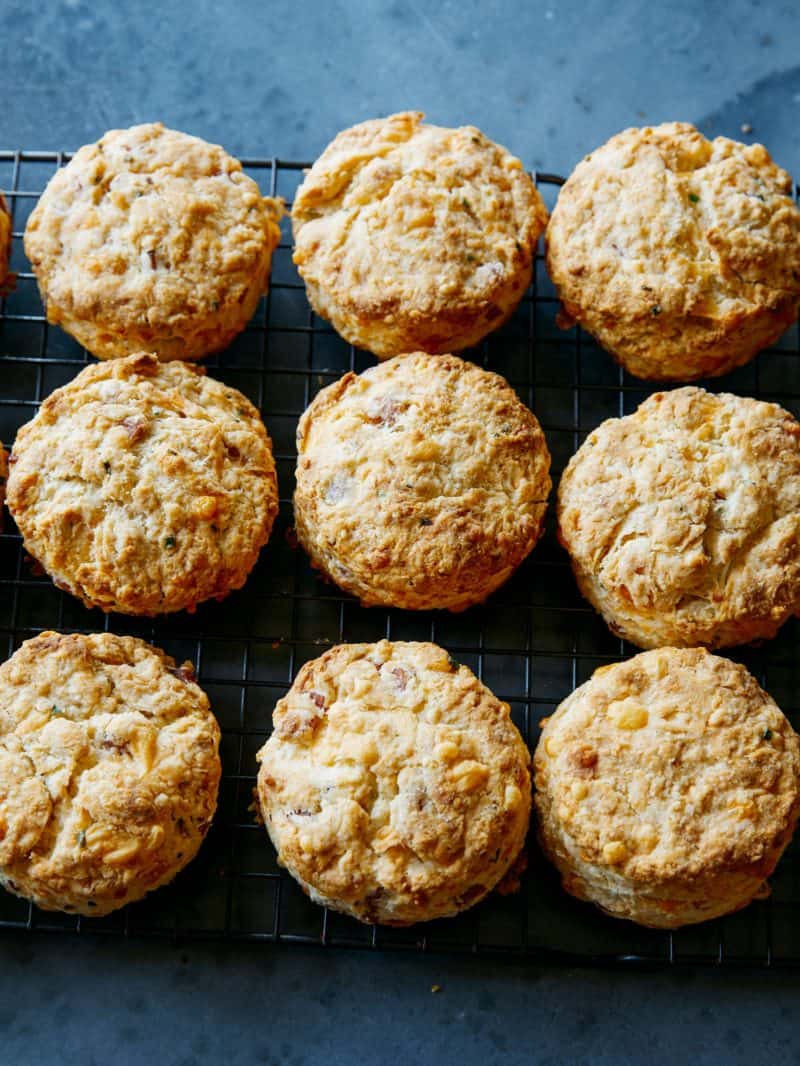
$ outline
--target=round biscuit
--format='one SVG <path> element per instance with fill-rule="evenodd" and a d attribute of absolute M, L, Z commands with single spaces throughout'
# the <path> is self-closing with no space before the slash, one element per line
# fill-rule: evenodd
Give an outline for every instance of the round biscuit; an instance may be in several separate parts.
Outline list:
<path fill-rule="evenodd" d="M 690 124 L 674 122 L 654 127 L 624 130 L 583 160 L 563 186 L 546 231 L 547 267 L 562 302 L 564 326 L 580 322 L 627 371 L 641 378 L 682 382 L 722 374 L 750 360 L 757 352 L 775 342 L 796 318 L 800 304 L 800 213 L 791 198 L 792 182 L 761 144 L 746 145 L 721 137 L 708 141 Z"/>
<path fill-rule="evenodd" d="M 310 304 L 348 341 L 383 358 L 418 349 L 434 353 L 455 351 L 474 345 L 512 315 L 531 279 L 536 246 L 548 216 L 534 183 L 517 159 L 473 127 L 450 129 L 423 124 L 421 112 L 406 112 L 364 122 L 338 134 L 309 171 L 293 203 L 294 260 L 305 283 Z"/>
<path fill-rule="evenodd" d="M 644 648 L 662 645 L 724 647 L 772 637 L 789 617 L 800 612 L 800 426 L 793 416 L 775 404 L 727 394 L 711 394 L 696 386 L 651 395 L 632 415 L 606 421 L 593 431 L 566 467 L 558 491 L 559 537 L 571 556 L 574 574 L 581 590 L 616 634 Z"/>
<path fill-rule="evenodd" d="M 297 536 L 317 567 L 366 606 L 384 605 L 416 610 L 443 608 L 458 611 L 481 601 L 502 584 L 533 548 L 542 533 L 548 493 L 550 456 L 538 421 L 503 378 L 452 355 L 411 353 L 374 366 L 360 375 L 350 373 L 320 392 L 300 420 L 297 433 L 297 484 L 294 501 Z"/>
<path fill-rule="evenodd" d="M 267 287 L 272 255 L 279 240 L 280 201 L 262 197 L 257 185 L 221 147 L 153 123 L 107 132 L 98 142 L 82 147 L 70 162 L 53 176 L 28 221 L 24 241 L 51 323 L 60 325 L 98 358 L 109 359 L 145 350 L 156 352 L 161 359 L 197 359 L 226 347 L 248 322 Z"/>
<path fill-rule="evenodd" d="M 268 537 L 278 508 L 277 483 L 271 443 L 256 408 L 236 390 L 210 378 L 197 366 L 180 362 L 160 363 L 155 355 L 143 353 L 86 367 L 72 382 L 49 395 L 33 419 L 19 430 L 10 459 L 7 502 L 28 550 L 59 586 L 80 598 L 87 607 L 147 616 L 194 608 L 200 601 L 222 597 L 243 585 Z"/>
<path fill-rule="evenodd" d="M 172 659 L 139 639 L 104 633 L 88 635 L 45 632 L 23 644 L 0 668 L 0 884 L 43 908 L 101 917 L 169 881 L 196 855 L 215 811 L 220 773 L 218 726 L 189 663 L 177 668 Z"/>
<path fill-rule="evenodd" d="M 274 710 L 272 735 L 259 753 L 258 795 L 261 813 L 280 861 L 314 901 L 366 921 L 400 926 L 453 915 L 483 898 L 509 874 L 523 849 L 530 813 L 529 753 L 510 717 L 508 705 L 500 702 L 466 667 L 458 665 L 436 644 L 387 642 L 338 646 L 303 666 L 291 688 Z"/>
<path fill-rule="evenodd" d="M 589 681 L 574 691 L 545 723 L 534 758 L 535 800 L 541 845 L 561 874 L 564 888 L 576 897 L 596 903 L 611 915 L 652 927 L 671 928 L 707 920 L 737 910 L 767 891 L 765 883 L 790 840 L 800 811 L 800 741 L 785 716 L 744 667 L 700 649 L 661 648 L 597 670 Z"/>

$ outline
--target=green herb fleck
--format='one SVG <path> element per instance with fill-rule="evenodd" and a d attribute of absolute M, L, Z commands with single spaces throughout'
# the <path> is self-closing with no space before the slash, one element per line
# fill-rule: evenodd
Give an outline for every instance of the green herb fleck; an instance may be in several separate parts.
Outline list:
<path fill-rule="evenodd" d="M 461 665 L 452 655 L 448 655 L 448 663 L 452 671 L 458 671 Z"/>
<path fill-rule="evenodd" d="M 651 314 L 655 316 L 659 315 L 662 309 L 660 305 L 655 305 L 651 307 Z"/>
<path fill-rule="evenodd" d="M 165 548 L 170 549 L 174 548 L 176 545 L 176 540 L 174 536 L 169 536 L 165 539 L 164 544 Z"/>
<path fill-rule="evenodd" d="M 762 735 L 762 739 L 767 741 L 771 740 L 773 734 L 772 733 L 771 729 L 768 727 L 764 729 Z"/>
<path fill-rule="evenodd" d="M 104 461 L 103 464 L 105 472 L 108 473 L 111 471 L 111 463 L 108 461 Z"/>
<path fill-rule="evenodd" d="M 689 193 L 689 201 L 695 204 L 698 203 L 700 198 L 697 194 L 693 193 Z"/>
<path fill-rule="evenodd" d="M 52 705 L 50 712 L 50 717 L 52 718 L 57 716 L 64 715 L 65 712 L 56 705 Z"/>
<path fill-rule="evenodd" d="M 432 526 L 433 522 L 431 518 L 427 517 L 422 517 L 419 522 L 419 526 Z"/>
<path fill-rule="evenodd" d="M 524 252 L 523 246 L 520 241 L 516 240 L 515 243 L 516 248 L 517 252 L 522 253 Z"/>
<path fill-rule="evenodd" d="M 464 208 L 471 217 L 475 218 L 474 210 L 472 206 L 467 199 L 462 197 L 461 203 Z"/>
<path fill-rule="evenodd" d="M 84 848 L 86 845 L 86 834 L 85 830 L 81 830 L 77 835 L 77 840 L 79 848 Z"/>
<path fill-rule="evenodd" d="M 472 263 L 476 261 L 476 258 L 474 254 L 468 253 L 465 256 L 465 260 L 468 262 Z"/>

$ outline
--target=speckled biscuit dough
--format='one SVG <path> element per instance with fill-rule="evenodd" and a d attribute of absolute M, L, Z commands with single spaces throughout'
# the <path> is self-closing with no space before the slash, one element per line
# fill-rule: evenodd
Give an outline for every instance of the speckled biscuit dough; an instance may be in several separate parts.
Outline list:
<path fill-rule="evenodd" d="M 164 653 L 135 638 L 103 633 L 88 635 L 45 632 L 23 644 L 0 670 L 0 884 L 43 908 L 101 917 L 169 881 L 196 855 L 215 811 L 220 772 L 218 727 L 189 662 L 180 667 Z"/>
<path fill-rule="evenodd" d="M 760 350 L 775 342 L 796 318 L 800 304 L 800 215 L 791 198 L 791 180 L 760 144 L 747 146 L 720 136 L 709 142 L 691 124 L 676 122 L 619 133 L 579 164 L 561 191 L 547 229 L 547 265 L 562 302 L 566 326 L 577 320 L 631 373 L 642 378 L 681 382 L 722 374 L 750 360 Z"/>
<path fill-rule="evenodd" d="M 278 508 L 277 482 L 270 440 L 256 409 L 240 392 L 210 378 L 194 365 L 177 362 L 162 363 L 152 354 L 140 354 L 87 367 L 72 382 L 49 395 L 33 420 L 20 429 L 10 460 L 8 506 L 22 534 L 26 550 L 39 561 L 58 586 L 79 597 L 87 607 L 147 616 L 194 608 L 200 601 L 222 597 L 243 585 L 268 537 Z"/>
<path fill-rule="evenodd" d="M 792 835 L 800 810 L 800 741 L 781 711 L 744 667 L 699 649 L 661 648 L 601 669 L 564 701 L 545 725 L 534 758 L 537 812 L 542 846 L 562 876 L 564 888 L 578 898 L 595 902 L 610 914 L 652 927 L 671 928 L 703 921 L 737 910 L 767 891 L 766 882 Z"/>
<path fill-rule="evenodd" d="M 397 357 L 357 375 L 350 373 L 320 392 L 300 420 L 297 433 L 297 486 L 294 501 L 297 536 L 317 567 L 366 606 L 385 605 L 417 610 L 440 608 L 458 611 L 483 600 L 508 578 L 541 536 L 549 489 L 549 454 L 538 421 L 505 380 L 455 356 L 414 353 Z"/>
<path fill-rule="evenodd" d="M 25 234 L 25 249 L 38 280 L 49 322 L 60 325 L 98 358 L 109 359 L 144 350 L 155 351 L 161 359 L 197 359 L 226 347 L 247 324 L 267 287 L 272 255 L 279 240 L 280 201 L 261 197 L 257 184 L 242 171 L 241 164 L 216 145 L 153 123 L 108 132 L 96 143 L 82 147 L 68 165 L 54 175 L 30 217 Z"/>
<path fill-rule="evenodd" d="M 423 124 L 421 112 L 406 112 L 364 122 L 338 134 L 312 167 L 298 191 L 292 210 L 296 265 L 305 282 L 310 304 L 348 341 L 383 358 L 418 349 L 434 353 L 456 351 L 473 345 L 511 316 L 529 284 L 537 241 L 547 222 L 547 212 L 533 182 L 519 160 L 472 127 L 450 129 Z"/>
<path fill-rule="evenodd" d="M 800 424 L 778 405 L 727 394 L 713 395 L 695 386 L 650 396 L 633 415 L 604 422 L 587 439 L 565 469 L 558 491 L 559 538 L 570 553 L 578 586 L 615 633 L 642 647 L 705 645 L 714 649 L 771 637 L 790 616 L 800 613 Z"/>
<path fill-rule="evenodd" d="M 273 734 L 259 753 L 258 798 L 265 825 L 284 865 L 314 901 L 366 921 L 398 926 L 450 916 L 478 902 L 510 873 L 523 847 L 530 814 L 529 753 L 510 717 L 509 710 L 466 668 L 433 643 L 385 642 L 337 646 L 304 666 L 273 714 Z"/>

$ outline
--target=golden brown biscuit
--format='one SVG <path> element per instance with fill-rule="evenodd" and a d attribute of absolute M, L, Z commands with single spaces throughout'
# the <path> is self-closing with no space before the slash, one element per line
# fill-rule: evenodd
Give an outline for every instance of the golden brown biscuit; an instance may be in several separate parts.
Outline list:
<path fill-rule="evenodd" d="M 294 501 L 297 536 L 317 567 L 366 606 L 385 605 L 417 610 L 440 608 L 458 611 L 481 601 L 502 584 L 529 553 L 541 535 L 549 490 L 549 454 L 538 421 L 503 378 L 452 355 L 438 356 L 412 352 L 374 367 L 357 376 L 351 372 L 319 393 L 300 420 L 297 433 L 297 486 Z"/>
<path fill-rule="evenodd" d="M 688 123 L 667 123 L 660 126 L 626 130 L 584 159 L 563 186 L 547 230 L 547 267 L 560 296 L 568 325 L 577 320 L 631 373 L 646 379 L 684 381 L 722 374 L 746 362 L 777 339 L 796 318 L 800 304 L 800 213 L 791 200 L 791 180 L 760 144 L 747 146 L 719 136 L 711 143 Z"/>
<path fill-rule="evenodd" d="M 529 753 L 510 717 L 508 705 L 500 702 L 473 674 L 432 643 L 385 642 L 338 646 L 303 666 L 287 696 L 280 700 L 273 715 L 274 732 L 259 753 L 258 797 L 265 824 L 282 863 L 313 900 L 366 921 L 400 926 L 450 916 L 479 901 L 507 875 L 523 847 L 530 813 Z"/>
<path fill-rule="evenodd" d="M 2 531 L 4 523 L 4 507 L 6 495 L 6 488 L 9 470 L 8 463 L 8 453 L 0 441 L 0 531 Z"/>
<path fill-rule="evenodd" d="M 82 147 L 68 165 L 54 175 L 30 217 L 25 234 L 25 249 L 35 272 L 50 322 L 60 325 L 98 358 L 113 358 L 144 350 L 155 351 L 161 359 L 196 359 L 223 348 L 246 326 L 267 286 L 272 254 L 279 241 L 280 202 L 261 196 L 257 184 L 243 173 L 241 164 L 215 145 L 154 123 L 108 132 L 96 143 Z"/>
<path fill-rule="evenodd" d="M 742 666 L 699 649 L 660 648 L 596 671 L 591 679 L 570 695 L 546 722 L 534 758 L 537 809 L 542 846 L 562 875 L 564 888 L 578 898 L 593 901 L 610 914 L 654 927 L 672 928 L 717 917 L 743 907 L 761 893 L 789 841 L 800 812 L 800 740 L 778 707 Z"/>
<path fill-rule="evenodd" d="M 0 193 L 0 293 L 7 289 L 12 278 L 9 272 L 9 263 L 11 251 L 12 229 L 12 221 L 5 198 Z"/>
<path fill-rule="evenodd" d="M 545 226 L 548 215 L 533 182 L 518 160 L 473 127 L 450 129 L 423 124 L 421 112 L 408 112 L 365 122 L 339 133 L 312 167 L 298 191 L 292 210 L 296 265 L 305 282 L 310 304 L 348 341 L 383 358 L 418 349 L 438 354 L 472 346 L 510 317 L 530 282 L 537 241 Z"/>
<path fill-rule="evenodd" d="M 170 881 L 197 853 L 215 811 L 220 774 L 218 727 L 189 662 L 178 668 L 169 656 L 138 639 L 103 633 L 88 635 L 45 632 L 23 644 L 0 669 L 0 884 L 44 908 L 100 917 Z"/>
<path fill-rule="evenodd" d="M 86 606 L 136 615 L 153 615 L 193 608 L 203 600 L 222 597 L 243 585 L 269 535 L 278 506 L 277 485 L 270 440 L 255 407 L 241 393 L 206 376 L 197 366 L 178 362 L 160 363 L 154 354 L 141 354 L 86 367 L 72 382 L 49 395 L 32 421 L 20 428 L 10 460 L 8 503 L 28 550 L 59 586 L 79 597 Z"/>
<path fill-rule="evenodd" d="M 645 648 L 666 645 L 723 647 L 771 637 L 789 616 L 800 612 L 800 424 L 778 405 L 726 394 L 713 395 L 695 386 L 650 396 L 633 415 L 604 422 L 588 438 L 565 469 L 558 492 L 559 537 L 570 554 L 578 586 L 615 633 Z"/>

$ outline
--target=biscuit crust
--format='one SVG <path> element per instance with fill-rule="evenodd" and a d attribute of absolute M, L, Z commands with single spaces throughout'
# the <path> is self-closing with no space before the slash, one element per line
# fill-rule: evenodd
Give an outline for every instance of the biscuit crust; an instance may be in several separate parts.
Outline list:
<path fill-rule="evenodd" d="M 45 632 L 23 644 L 0 669 L 0 884 L 43 908 L 101 917 L 171 880 L 197 853 L 215 811 L 220 774 L 218 726 L 188 662 L 179 668 L 171 658 L 139 639 L 104 633 L 88 635 Z"/>
<path fill-rule="evenodd" d="M 453 915 L 483 898 L 508 873 L 523 846 L 530 814 L 529 753 L 510 717 L 508 705 L 500 702 L 474 675 L 434 644 L 381 641 L 377 644 L 339 645 L 303 667 L 290 690 L 273 711 L 273 734 L 259 753 L 258 796 L 264 822 L 282 863 L 314 901 L 368 922 L 404 925 Z"/>
<path fill-rule="evenodd" d="M 503 378 L 452 355 L 410 353 L 374 367 L 357 376 L 352 372 L 320 392 L 298 422 L 297 486 L 294 501 L 297 536 L 317 567 L 366 606 L 384 605 L 416 610 L 443 608 L 458 611 L 483 600 L 504 582 L 534 547 L 542 532 L 548 494 L 550 457 L 538 421 Z"/>
<path fill-rule="evenodd" d="M 197 359 L 223 348 L 245 327 L 267 287 L 272 254 L 279 241 L 280 201 L 262 197 L 256 183 L 243 172 L 240 163 L 215 144 L 151 123 L 108 132 L 96 143 L 81 148 L 67 166 L 55 173 L 29 219 L 25 234 L 25 250 L 36 274 L 49 321 L 64 328 L 98 358 L 109 359 L 149 349 L 163 359 Z"/>
<path fill-rule="evenodd" d="M 772 637 L 789 617 L 800 612 L 800 424 L 778 405 L 727 394 L 711 394 L 695 386 L 650 396 L 633 415 L 604 422 L 587 439 L 565 469 L 558 491 L 559 537 L 570 554 L 578 586 L 615 633 L 642 647 L 705 645 L 714 649 Z"/>
<path fill-rule="evenodd" d="M 382 358 L 419 349 L 434 353 L 456 351 L 473 345 L 511 316 L 531 280 L 536 244 L 547 222 L 547 212 L 533 182 L 517 159 L 473 127 L 450 129 L 423 124 L 421 112 L 406 112 L 364 122 L 338 134 L 309 171 L 293 203 L 294 260 L 305 283 L 310 304 L 349 342 Z"/>
<path fill-rule="evenodd" d="M 698 648 L 660 648 L 599 669 L 547 718 L 533 759 L 541 845 L 562 876 L 564 888 L 573 895 L 598 904 L 611 915 L 668 930 L 735 911 L 766 891 L 764 884 L 790 840 L 800 811 L 800 740 L 776 704 L 743 667 Z"/>
<path fill-rule="evenodd" d="M 722 137 L 709 141 L 688 123 L 674 123 L 623 131 L 584 159 L 561 190 L 547 229 L 547 268 L 563 303 L 565 326 L 579 321 L 631 374 L 648 379 L 684 382 L 728 372 L 777 340 L 796 318 L 800 304 L 800 213 L 791 198 L 791 180 L 760 144 L 748 146 Z"/>
<path fill-rule="evenodd" d="M 22 534 L 26 550 L 39 561 L 58 586 L 80 598 L 87 607 L 150 616 L 195 607 L 200 601 L 222 597 L 243 585 L 268 537 L 278 508 L 277 482 L 270 441 L 256 408 L 236 390 L 210 378 L 194 365 L 176 362 L 160 363 L 154 354 L 141 354 L 86 367 L 72 382 L 52 393 L 18 434 L 10 461 L 7 502 Z"/>

